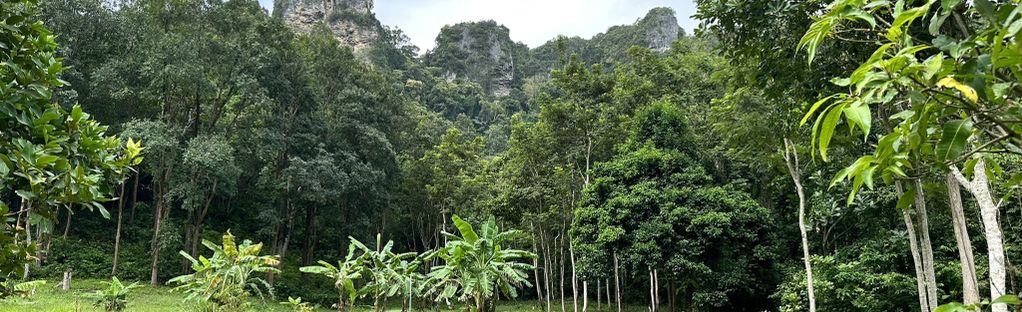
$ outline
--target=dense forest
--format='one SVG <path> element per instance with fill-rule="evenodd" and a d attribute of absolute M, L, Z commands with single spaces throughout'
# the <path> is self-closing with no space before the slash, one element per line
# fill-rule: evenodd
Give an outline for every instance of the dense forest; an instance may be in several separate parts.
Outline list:
<path fill-rule="evenodd" d="M 380 23 L 371 0 L 275 0 L 272 13 L 253 0 L 9 0 L 0 6 L 0 208 L 6 218 L 0 238 L 0 311 L 72 311 L 68 301 L 52 307 L 33 306 L 31 297 L 59 296 L 77 281 L 108 280 L 96 306 L 111 312 L 145 303 L 128 292 L 142 284 L 170 288 L 195 311 L 275 311 L 264 304 L 282 302 L 295 311 L 368 309 L 498 311 L 1017 311 L 1022 284 L 1022 87 L 1022 7 L 1018 0 L 747 0 L 696 0 L 698 29 L 682 30 L 672 8 L 654 8 L 632 24 L 614 26 L 590 38 L 560 36 L 534 48 L 510 39 L 512 30 L 494 21 L 466 21 L 441 28 L 434 48 L 421 52 L 400 29 Z"/>

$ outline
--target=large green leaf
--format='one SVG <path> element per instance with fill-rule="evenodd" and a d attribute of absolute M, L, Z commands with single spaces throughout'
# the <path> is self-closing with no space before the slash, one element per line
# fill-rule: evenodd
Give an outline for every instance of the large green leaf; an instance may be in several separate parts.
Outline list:
<path fill-rule="evenodd" d="M 462 237 L 466 242 L 470 243 L 475 243 L 478 239 L 478 235 L 470 224 L 459 217 L 455 215 L 452 218 L 453 223 L 458 229 Z"/>
<path fill-rule="evenodd" d="M 938 142 L 936 151 L 938 159 L 941 161 L 954 160 L 965 152 L 968 140 L 972 133 L 972 121 L 967 120 L 956 120 L 948 122 L 944 125 L 940 141 Z"/>

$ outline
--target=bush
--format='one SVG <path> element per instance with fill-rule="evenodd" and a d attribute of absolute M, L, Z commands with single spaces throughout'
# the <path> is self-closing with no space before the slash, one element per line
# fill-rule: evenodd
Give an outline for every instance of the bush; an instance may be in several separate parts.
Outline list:
<path fill-rule="evenodd" d="M 275 273 L 280 271 L 273 267 L 279 265 L 278 256 L 259 256 L 263 244 L 254 244 L 248 240 L 243 241 L 240 245 L 236 244 L 233 236 L 229 231 L 222 237 L 222 246 L 205 240 L 201 243 L 213 252 L 212 257 L 208 258 L 200 255 L 197 260 L 183 251 L 178 252 L 184 257 L 191 262 L 194 273 L 176 277 L 167 282 L 173 284 L 178 284 L 173 291 L 182 291 L 187 294 L 186 301 L 196 301 L 211 304 L 216 311 L 245 311 L 248 307 L 247 299 L 251 292 L 261 297 L 267 294 L 272 297 L 272 287 L 261 278 L 254 276 L 255 273 Z"/>
<path fill-rule="evenodd" d="M 101 307 L 106 311 L 123 311 L 127 304 L 127 295 L 130 291 L 132 289 L 140 287 L 137 283 L 138 282 L 127 285 L 122 284 L 115 276 L 110 282 L 104 282 L 107 286 L 107 288 L 103 290 L 99 290 L 87 296 L 97 301 L 93 304 L 97 307 Z"/>

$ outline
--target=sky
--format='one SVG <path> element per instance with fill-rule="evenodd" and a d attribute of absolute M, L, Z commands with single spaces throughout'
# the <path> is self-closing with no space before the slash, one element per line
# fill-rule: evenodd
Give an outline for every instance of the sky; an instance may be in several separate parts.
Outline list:
<path fill-rule="evenodd" d="M 413 44 L 424 51 L 432 48 L 437 35 L 443 26 L 461 22 L 491 19 L 509 28 L 512 40 L 523 42 L 530 47 L 536 47 L 559 35 L 589 37 L 602 32 L 614 25 L 631 24 L 655 7 L 670 7 L 676 11 L 681 27 L 689 34 L 699 23 L 690 17 L 696 12 L 693 0 L 376 0 L 374 11 L 377 17 L 384 25 L 397 26 L 409 36 Z M 272 0 L 258 0 L 268 10 L 272 10 Z"/>

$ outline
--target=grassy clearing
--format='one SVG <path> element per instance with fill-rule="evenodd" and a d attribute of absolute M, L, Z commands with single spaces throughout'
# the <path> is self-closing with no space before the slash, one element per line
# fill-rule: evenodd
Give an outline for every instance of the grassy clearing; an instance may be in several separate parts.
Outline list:
<path fill-rule="evenodd" d="M 61 291 L 55 287 L 56 283 L 51 281 L 38 289 L 35 295 L 30 298 L 11 298 L 0 301 L 0 312 L 17 312 L 30 311 L 51 312 L 104 311 L 93 306 L 93 301 L 83 295 L 105 287 L 100 280 L 76 280 L 72 285 L 72 291 Z M 128 297 L 129 302 L 126 311 L 167 312 L 194 311 L 193 306 L 182 302 L 183 294 L 170 292 L 170 287 L 153 287 L 146 285 L 131 292 Z M 534 301 L 521 301 L 517 302 L 504 302 L 497 308 L 497 312 L 536 312 L 543 311 L 544 307 Z M 285 312 L 290 311 L 288 307 L 277 303 L 287 298 L 277 298 L 277 300 L 253 301 L 253 311 L 268 312 Z M 637 306 L 629 306 L 622 310 L 629 312 L 647 311 L 645 307 Z M 371 312 L 372 308 L 367 306 L 357 308 L 353 312 Z M 400 311 L 400 307 L 396 304 L 385 311 L 392 312 Z M 552 310 L 560 311 L 560 302 L 553 302 Z M 565 302 L 567 310 L 572 310 L 570 298 Z M 316 312 L 335 311 L 325 308 L 317 308 Z M 596 311 L 595 302 L 591 302 L 590 311 Z M 443 312 L 453 312 L 461 310 L 443 310 Z"/>

